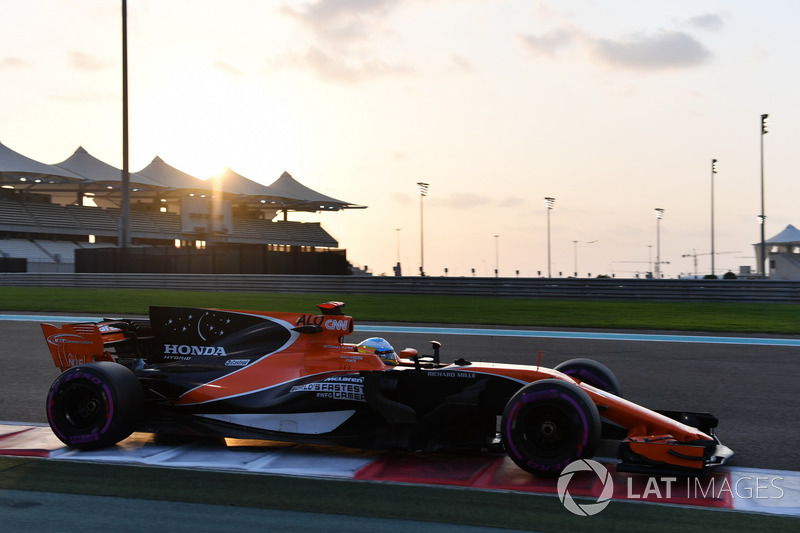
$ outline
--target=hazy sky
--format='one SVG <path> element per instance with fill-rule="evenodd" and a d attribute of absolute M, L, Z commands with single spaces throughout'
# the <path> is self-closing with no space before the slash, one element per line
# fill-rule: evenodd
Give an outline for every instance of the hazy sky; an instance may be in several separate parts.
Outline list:
<path fill-rule="evenodd" d="M 734 1 L 512 0 L 325 0 L 305 2 L 246 0 L 129 0 L 130 167 L 139 171 L 157 155 L 178 169 L 205 179 L 227 166 L 249 178 L 268 185 L 285 170 L 310 188 L 369 209 L 291 217 L 320 222 L 347 250 L 350 261 L 388 275 L 399 254 L 405 274 L 417 274 L 420 262 L 420 201 L 416 182 L 430 183 L 424 202 L 425 271 L 430 275 L 493 275 L 498 256 L 501 276 L 547 273 L 547 215 L 543 197 L 556 197 L 551 216 L 552 273 L 573 274 L 577 257 L 579 274 L 629 276 L 647 271 L 656 257 L 657 226 L 654 208 L 665 209 L 660 231 L 662 270 L 667 277 L 694 272 L 694 252 L 700 274 L 710 271 L 711 159 L 720 160 L 715 189 L 717 272 L 755 264 L 753 245 L 760 240 L 760 114 L 770 113 L 770 132 L 764 136 L 767 239 L 789 224 L 799 224 L 800 164 L 792 149 L 800 138 L 798 75 L 800 2 L 789 0 Z M 112 165 L 121 167 L 121 2 L 113 0 L 2 0 L 4 27 L 0 39 L 0 143 L 47 164 L 65 160 L 79 146 Z"/>

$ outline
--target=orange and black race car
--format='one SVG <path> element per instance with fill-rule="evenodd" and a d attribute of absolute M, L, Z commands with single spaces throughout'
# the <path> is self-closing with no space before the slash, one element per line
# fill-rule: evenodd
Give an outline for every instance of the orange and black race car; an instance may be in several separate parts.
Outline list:
<path fill-rule="evenodd" d="M 384 449 L 504 451 L 523 469 L 537 475 L 556 475 L 572 461 L 593 456 L 601 439 L 618 439 L 618 471 L 701 476 L 712 466 L 724 463 L 733 453 L 713 435 L 718 419 L 706 413 L 654 411 L 623 399 L 616 378 L 605 366 L 589 359 L 572 359 L 552 369 L 545 367 L 475 362 L 459 359 L 450 364 L 440 363 L 439 344 L 433 342 L 433 355 L 425 358 L 411 348 L 396 354 L 386 341 L 375 337 L 356 345 L 342 342 L 354 330 L 352 318 L 343 314 L 341 301 L 319 304 L 319 314 L 243 311 L 204 308 L 150 307 L 149 320 L 125 319 L 42 327 L 54 362 L 63 372 L 50 387 L 46 410 L 51 428 L 66 445 L 81 449 L 94 449 L 114 445 L 136 431 L 169 434 L 262 439 Z"/>

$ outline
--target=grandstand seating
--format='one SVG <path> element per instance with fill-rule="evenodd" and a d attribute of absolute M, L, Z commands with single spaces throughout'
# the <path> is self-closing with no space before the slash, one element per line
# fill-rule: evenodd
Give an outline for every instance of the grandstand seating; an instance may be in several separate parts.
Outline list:
<path fill-rule="evenodd" d="M 16 202 L 2 199 L 0 199 L 0 223 L 7 225 L 33 225 L 36 223 L 22 205 Z"/>
<path fill-rule="evenodd" d="M 178 234 L 181 230 L 181 223 L 180 216 L 174 213 L 167 213 L 157 212 L 151 214 L 151 218 L 158 230 L 164 233 L 173 234 Z"/>
<path fill-rule="evenodd" d="M 292 221 L 283 221 L 273 222 L 255 219 L 234 219 L 233 228 L 233 236 L 254 239 L 275 244 L 293 244 L 302 243 L 309 246 L 336 247 L 337 243 L 318 223 L 307 223 Z"/>
<path fill-rule="evenodd" d="M 78 222 L 82 228 L 90 228 L 94 230 L 98 230 L 117 231 L 118 227 L 116 219 L 110 214 L 109 210 L 96 208 L 73 205 L 69 205 L 64 207 Z"/>
<path fill-rule="evenodd" d="M 19 202 L 2 198 L 0 202 L 0 256 L 28 258 L 29 264 L 45 263 L 74 265 L 74 249 L 93 247 L 85 239 L 85 235 L 116 236 L 119 228 L 120 209 L 44 203 Z M 332 248 L 336 248 L 339 243 L 317 223 L 234 218 L 231 230 L 225 237 L 224 242 L 246 244 L 267 244 Z M 195 235 L 183 234 L 181 230 L 181 218 L 178 214 L 131 210 L 131 237 L 170 244 L 176 239 L 195 240 Z M 47 267 L 39 271 L 49 271 Z"/>
<path fill-rule="evenodd" d="M 42 248 L 35 245 L 33 241 L 22 239 L 4 239 L 0 241 L 0 253 L 3 257 L 22 258 L 26 258 L 30 261 L 54 261 L 53 257 L 45 252 Z"/>
<path fill-rule="evenodd" d="M 28 203 L 23 206 L 34 220 L 38 226 L 62 228 L 80 228 L 78 222 L 64 206 L 55 204 L 37 203 Z"/>

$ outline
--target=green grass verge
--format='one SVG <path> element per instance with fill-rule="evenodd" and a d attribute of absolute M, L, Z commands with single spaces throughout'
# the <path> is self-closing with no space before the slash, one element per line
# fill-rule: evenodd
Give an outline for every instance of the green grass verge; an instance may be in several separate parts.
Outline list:
<path fill-rule="evenodd" d="M 316 304 L 331 300 L 346 301 L 346 312 L 361 321 L 444 323 L 618 329 L 639 329 L 800 334 L 800 305 L 790 304 L 611 301 L 542 300 L 538 299 L 420 295 L 378 295 L 251 293 L 155 290 L 21 287 L 3 287 L 0 291 L 0 309 L 11 311 L 34 311 L 92 313 L 117 317 L 129 314 L 146 314 L 149 305 L 189 306 L 252 310 L 314 312 Z"/>
<path fill-rule="evenodd" d="M 554 496 L 429 486 L 302 478 L 259 474 L 243 474 L 136 466 L 124 466 L 25 458 L 0 457 L 0 489 L 7 489 L 122 497 L 361 516 L 413 520 L 549 532 L 642 531 L 653 533 L 680 531 L 685 533 L 715 531 L 795 531 L 800 521 L 796 518 L 614 501 L 597 516 L 581 517 L 570 514 Z"/>

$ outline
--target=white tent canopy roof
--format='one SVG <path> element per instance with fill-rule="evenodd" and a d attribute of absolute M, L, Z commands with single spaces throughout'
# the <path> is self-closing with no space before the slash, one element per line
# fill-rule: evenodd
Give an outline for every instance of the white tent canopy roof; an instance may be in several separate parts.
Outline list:
<path fill-rule="evenodd" d="M 156 156 L 149 165 L 136 173 L 137 176 L 143 176 L 162 186 L 178 189 L 199 190 L 205 191 L 210 189 L 209 183 L 183 172 L 167 164 L 160 157 Z"/>
<path fill-rule="evenodd" d="M 800 231 L 791 224 L 786 226 L 786 228 L 776 235 L 770 238 L 765 241 L 772 244 L 793 243 L 800 243 Z"/>
<path fill-rule="evenodd" d="M 365 207 L 346 202 L 324 195 L 301 184 L 285 171 L 272 185 L 263 185 L 238 174 L 229 168 L 219 176 L 204 181 L 170 166 L 157 155 L 148 166 L 137 172 L 129 174 L 131 187 L 142 187 L 152 192 L 143 194 L 155 194 L 159 197 L 170 196 L 184 196 L 193 194 L 212 195 L 220 192 L 229 197 L 234 197 L 260 205 L 266 202 L 279 209 L 312 212 L 324 210 L 339 210 Z M 80 146 L 68 159 L 53 165 L 42 163 L 17 153 L 0 143 L 0 184 L 8 184 L 16 188 L 56 194 L 102 188 L 114 194 L 113 190 L 118 190 L 122 180 L 121 170 L 96 158 Z"/>
<path fill-rule="evenodd" d="M 0 175 L 5 183 L 10 178 L 18 182 L 20 177 L 24 178 L 45 179 L 50 182 L 59 181 L 79 181 L 84 178 L 73 173 L 68 170 L 52 165 L 42 163 L 24 156 L 0 143 Z"/>
<path fill-rule="evenodd" d="M 78 175 L 90 181 L 106 183 L 121 184 L 122 178 L 122 170 L 117 168 L 102 161 L 87 152 L 83 147 L 79 147 L 68 159 L 54 165 Z M 131 184 L 148 186 L 153 187 L 164 187 L 161 184 L 141 174 L 129 173 L 129 179 Z"/>
<path fill-rule="evenodd" d="M 268 186 L 275 194 L 288 198 L 299 198 L 298 205 L 293 207 L 299 210 L 315 211 L 325 209 L 366 208 L 361 206 L 342 201 L 319 193 L 303 185 L 292 177 L 289 173 L 284 171 L 280 177 L 274 182 Z"/>
<path fill-rule="evenodd" d="M 247 178 L 237 173 L 230 168 L 226 168 L 223 172 L 209 179 L 209 182 L 213 184 L 214 190 L 218 190 L 229 194 L 244 195 L 265 198 L 272 200 L 279 200 L 283 203 L 294 201 L 300 199 L 295 197 L 279 194 L 274 189 Z"/>

